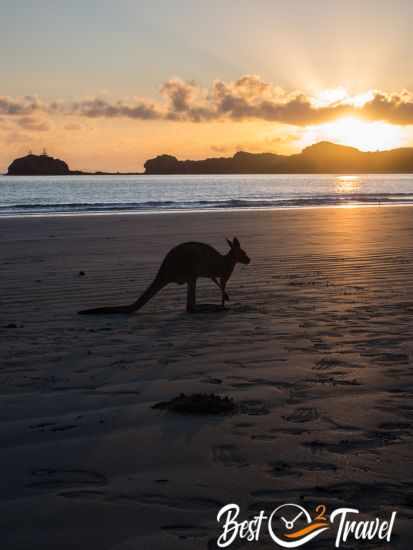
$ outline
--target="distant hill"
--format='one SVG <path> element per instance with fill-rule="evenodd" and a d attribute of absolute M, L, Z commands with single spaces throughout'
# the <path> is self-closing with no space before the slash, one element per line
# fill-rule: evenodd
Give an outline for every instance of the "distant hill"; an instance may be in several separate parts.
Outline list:
<path fill-rule="evenodd" d="M 68 165 L 64 161 L 49 156 L 45 154 L 37 155 L 30 154 L 28 155 L 14 160 L 8 168 L 7 175 L 69 175 L 70 171 Z"/>
<path fill-rule="evenodd" d="M 380 173 L 385 172 L 400 173 L 413 172 L 413 148 L 401 148 L 387 151 L 369 152 L 362 152 L 355 148 L 324 141 L 305 148 L 301 153 L 288 156 L 269 153 L 262 153 L 256 154 L 245 152 L 238 152 L 232 157 L 209 158 L 204 160 L 191 160 L 179 161 L 176 157 L 168 155 L 162 155 L 146 161 L 145 166 L 145 174 L 229 174 L 252 173 L 300 173 L 365 172 Z"/>

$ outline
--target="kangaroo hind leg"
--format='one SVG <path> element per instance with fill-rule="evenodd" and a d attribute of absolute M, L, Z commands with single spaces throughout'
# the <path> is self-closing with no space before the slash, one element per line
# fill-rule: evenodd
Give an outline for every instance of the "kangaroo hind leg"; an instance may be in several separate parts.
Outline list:
<path fill-rule="evenodd" d="M 222 307 L 225 307 L 225 301 L 229 301 L 229 297 L 225 290 L 225 283 L 221 277 L 220 281 L 218 281 L 216 277 L 211 277 L 211 279 L 217 286 L 221 291 L 221 303 Z"/>
<path fill-rule="evenodd" d="M 220 278 L 220 285 L 222 293 L 222 305 L 223 309 L 225 306 L 225 302 L 230 300 L 229 296 L 226 291 L 226 282 L 227 282 L 224 278 Z"/>

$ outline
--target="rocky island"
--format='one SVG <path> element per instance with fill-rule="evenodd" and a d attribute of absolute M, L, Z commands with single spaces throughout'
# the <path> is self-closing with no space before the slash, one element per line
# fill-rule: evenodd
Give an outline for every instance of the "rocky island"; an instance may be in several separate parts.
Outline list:
<path fill-rule="evenodd" d="M 44 153 L 40 155 L 29 154 L 25 156 L 14 160 L 8 168 L 7 176 L 8 175 L 70 175 L 71 172 L 66 162 L 56 158 L 51 157 Z"/>
<path fill-rule="evenodd" d="M 97 172 L 75 171 L 71 170 L 66 162 L 60 159 L 54 158 L 45 153 L 38 155 L 30 153 L 23 157 L 15 159 L 8 167 L 7 176 L 27 176 L 68 175 L 139 175 L 139 173 L 119 173 L 103 172 L 99 171 Z"/>

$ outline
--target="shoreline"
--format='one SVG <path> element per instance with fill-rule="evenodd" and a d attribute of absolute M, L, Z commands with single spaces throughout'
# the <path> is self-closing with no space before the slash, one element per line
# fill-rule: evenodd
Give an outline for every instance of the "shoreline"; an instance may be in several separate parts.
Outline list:
<path fill-rule="evenodd" d="M 29 178 L 59 177 L 84 176 L 88 177 L 93 176 L 97 177 L 116 176 L 136 176 L 155 177 L 159 176 L 184 177 L 227 176 L 292 176 L 296 175 L 305 176 L 326 175 L 324 176 L 335 175 L 343 176 L 390 175 L 413 175 L 413 170 L 409 171 L 364 171 L 353 171 L 349 170 L 343 171 L 338 170 L 336 171 L 326 170 L 328 171 L 307 172 L 309 171 L 283 172 L 245 172 L 197 173 L 168 173 L 124 172 L 104 173 L 94 172 L 59 174 L 10 174 L 4 173 L 0 174 L 3 177 L 18 178 L 31 177 Z"/>
<path fill-rule="evenodd" d="M 300 211 L 324 209 L 347 209 L 370 208 L 398 208 L 413 207 L 413 202 L 409 203 L 395 203 L 348 204 L 338 205 L 316 205 L 296 206 L 280 207 L 282 206 L 264 207 L 234 207 L 189 209 L 163 210 L 140 210 L 100 212 L 60 212 L 21 214 L 8 214 L 0 215 L 0 220 L 5 219 L 47 218 L 74 217 L 89 217 L 112 216 L 163 215 L 195 214 L 200 213 L 200 214 L 253 212 L 270 212 L 275 211 L 279 212 Z"/>

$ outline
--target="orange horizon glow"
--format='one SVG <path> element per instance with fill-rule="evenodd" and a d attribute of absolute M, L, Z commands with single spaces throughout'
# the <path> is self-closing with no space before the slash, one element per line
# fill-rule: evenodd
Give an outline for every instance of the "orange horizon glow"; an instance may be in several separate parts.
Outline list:
<path fill-rule="evenodd" d="M 320 141 L 328 141 L 339 144 L 354 147 L 362 151 L 381 151 L 401 147 L 406 144 L 407 139 L 406 132 L 402 127 L 384 122 L 376 121 L 372 122 L 363 120 L 353 116 L 343 117 L 331 122 L 315 126 L 310 126 L 304 130 L 300 144 L 304 147 Z"/>
<path fill-rule="evenodd" d="M 305 125 L 254 118 L 235 120 L 228 119 L 207 121 L 196 123 L 190 121 L 138 120 L 132 118 L 86 117 L 73 113 L 69 115 L 39 112 L 32 116 L 9 120 L 0 127 L 0 142 L 2 137 L 5 145 L 0 152 L 0 171 L 4 172 L 13 159 L 26 155 L 29 150 L 40 153 L 45 147 L 52 156 L 64 159 L 73 170 L 96 171 L 142 171 L 146 160 L 162 154 L 170 154 L 182 160 L 234 155 L 239 150 L 257 153 L 294 154 L 315 143 L 323 141 L 354 147 L 362 151 L 380 151 L 413 145 L 413 126 L 373 120 L 363 119 L 358 113 L 339 117 L 324 123 Z M 326 88 L 312 94 L 311 104 L 317 108 L 333 107 L 338 104 L 361 108 L 370 101 L 374 93 L 372 89 L 352 95 L 343 86 L 331 89 Z M 13 128 L 13 120 L 17 122 Z"/>

